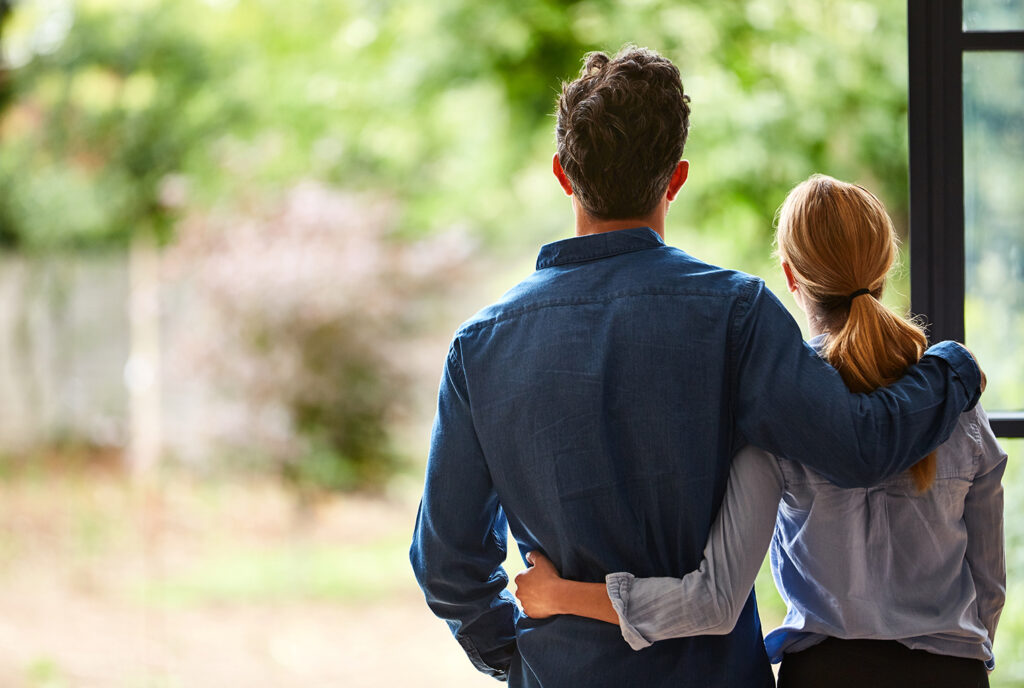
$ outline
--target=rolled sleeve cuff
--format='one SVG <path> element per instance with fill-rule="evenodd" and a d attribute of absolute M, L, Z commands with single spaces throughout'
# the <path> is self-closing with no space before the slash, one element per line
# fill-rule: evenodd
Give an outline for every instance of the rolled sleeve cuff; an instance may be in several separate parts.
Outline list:
<path fill-rule="evenodd" d="M 476 669 L 485 674 L 502 682 L 507 682 L 508 678 L 507 667 L 501 667 L 493 665 L 484 660 L 474 644 L 468 637 L 455 637 Z"/>
<path fill-rule="evenodd" d="M 634 650 L 640 650 L 649 647 L 652 643 L 645 638 L 627 619 L 627 612 L 631 588 L 635 577 L 628 573 L 620 572 L 608 574 L 606 578 L 606 588 L 612 604 L 619 618 L 622 637 L 630 646 Z"/>
<path fill-rule="evenodd" d="M 942 359 L 949 364 L 963 386 L 969 402 L 965 410 L 969 410 L 973 408 L 979 399 L 981 392 L 980 388 L 981 380 L 980 370 L 977 363 L 968 351 L 961 345 L 952 341 L 943 341 L 928 348 L 923 356 L 934 356 Z"/>
<path fill-rule="evenodd" d="M 985 641 L 983 646 L 989 656 L 987 659 L 983 660 L 988 673 L 994 671 L 996 662 L 990 639 Z"/>

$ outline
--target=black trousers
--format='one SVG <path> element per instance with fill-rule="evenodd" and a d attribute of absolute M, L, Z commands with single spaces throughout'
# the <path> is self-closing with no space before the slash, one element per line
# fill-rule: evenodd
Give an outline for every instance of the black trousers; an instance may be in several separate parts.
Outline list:
<path fill-rule="evenodd" d="M 778 688 L 912 688 L 916 686 L 931 688 L 989 688 L 988 676 L 983 661 L 936 654 L 920 650 L 912 650 L 895 641 L 877 640 L 847 640 L 828 638 L 821 643 L 800 652 L 784 655 L 779 672 Z"/>

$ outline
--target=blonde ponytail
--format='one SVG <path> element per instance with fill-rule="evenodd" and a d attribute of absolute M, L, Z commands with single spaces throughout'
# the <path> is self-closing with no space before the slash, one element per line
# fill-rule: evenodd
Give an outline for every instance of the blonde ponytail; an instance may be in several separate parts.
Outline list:
<path fill-rule="evenodd" d="M 776 239 L 779 257 L 789 265 L 800 288 L 825 321 L 829 331 L 824 357 L 839 373 L 852 392 L 868 392 L 899 379 L 908 367 L 919 360 L 927 345 L 925 334 L 917 324 L 898 315 L 880 302 L 886 277 L 897 256 L 897 239 L 890 219 L 881 202 L 866 189 L 823 175 L 815 175 L 791 190 L 780 210 Z M 918 491 L 926 491 L 934 481 L 936 466 L 934 452 L 909 469 Z"/>

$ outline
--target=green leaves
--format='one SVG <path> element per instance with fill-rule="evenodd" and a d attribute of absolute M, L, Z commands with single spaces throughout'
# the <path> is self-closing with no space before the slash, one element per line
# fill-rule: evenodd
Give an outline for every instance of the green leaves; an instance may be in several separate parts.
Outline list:
<path fill-rule="evenodd" d="M 26 246 L 119 241 L 144 224 L 172 225 L 180 212 L 313 177 L 347 189 L 383 189 L 401 202 L 400 231 L 412 237 L 459 224 L 497 240 L 533 241 L 559 235 L 568 224 L 565 201 L 554 184 L 543 185 L 554 148 L 552 114 L 561 79 L 574 78 L 584 52 L 633 42 L 659 49 L 678 63 L 693 101 L 693 129 L 687 152 L 694 171 L 672 218 L 678 238 L 733 233 L 753 240 L 716 260 L 763 266 L 773 213 L 789 187 L 816 170 L 865 183 L 880 192 L 901 227 L 906 213 L 906 75 L 904 10 L 898 3 L 798 0 L 788 3 L 727 1 L 695 6 L 660 0 L 536 0 L 481 3 L 464 0 L 365 2 L 228 3 L 199 0 L 136 3 L 90 0 L 77 3 L 66 37 L 10 72 L 14 99 L 2 116 L 0 155 L 17 163 L 0 198 L 0 233 Z M 10 198 L 35 198 L 31 178 L 54 165 L 68 174 L 51 174 L 50 183 L 98 226 L 87 231 L 64 216 L 66 205 L 43 210 Z M 8 31 L 12 45 L 41 45 L 51 21 L 31 1 L 16 5 Z M 167 174 L 187 177 L 191 194 L 185 208 L 169 209 L 160 203 L 159 188 Z M 98 215 L 88 209 L 111 195 L 128 200 Z"/>

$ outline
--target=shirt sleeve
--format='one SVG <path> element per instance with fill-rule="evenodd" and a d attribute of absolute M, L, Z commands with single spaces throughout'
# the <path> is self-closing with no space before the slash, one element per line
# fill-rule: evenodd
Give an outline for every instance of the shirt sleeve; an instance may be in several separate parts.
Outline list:
<path fill-rule="evenodd" d="M 965 499 L 964 521 L 967 532 L 967 545 L 966 556 L 974 583 L 979 616 L 988 633 L 990 643 L 994 641 L 996 628 L 1005 601 L 1006 583 L 1003 520 L 1004 506 L 1002 480 L 1006 465 L 1007 455 L 998 444 L 984 411 L 977 406 L 977 435 L 980 440 L 980 450 L 977 473 Z M 987 663 L 990 670 L 994 667 L 994 659 Z"/>
<path fill-rule="evenodd" d="M 784 481 L 776 458 L 754 447 L 745 447 L 734 457 L 724 500 L 710 532 L 699 568 L 681 578 L 636 578 L 628 573 L 612 573 L 605 578 L 608 594 L 619 617 L 622 636 L 635 651 L 662 639 L 710 634 L 717 635 L 730 633 L 743 609 L 771 541 L 778 505 L 783 493 Z"/>
<path fill-rule="evenodd" d="M 746 298 L 740 300 L 733 323 L 730 352 L 735 378 L 737 427 L 747 442 L 813 468 L 840 487 L 868 487 L 903 470 L 931 452 L 951 435 L 961 412 L 974 406 L 980 393 L 980 372 L 972 357 L 962 346 L 946 341 L 932 347 L 899 381 L 868 394 L 851 394 L 837 372 L 804 343 L 796 323 L 775 296 L 758 280 L 752 281 Z"/>
<path fill-rule="evenodd" d="M 418 582 L 432 611 L 447 622 L 453 634 L 477 669 L 500 680 L 507 680 L 507 671 L 516 647 L 515 624 L 520 612 L 507 588 L 508 577 L 503 567 L 507 549 L 507 520 L 500 506 L 473 424 L 463 369 L 460 363 L 456 340 L 450 350 L 441 381 L 423 492 L 409 556 Z"/>

